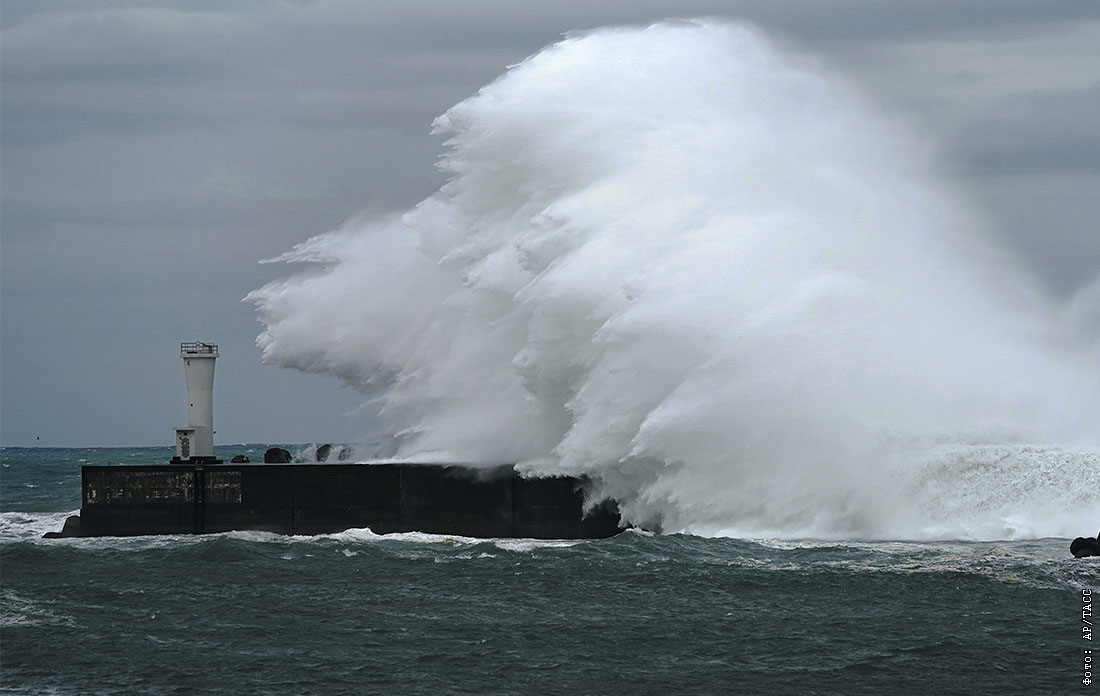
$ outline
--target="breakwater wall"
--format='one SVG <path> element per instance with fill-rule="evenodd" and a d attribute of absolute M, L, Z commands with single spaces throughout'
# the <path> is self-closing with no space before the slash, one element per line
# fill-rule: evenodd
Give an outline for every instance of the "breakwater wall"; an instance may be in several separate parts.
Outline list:
<path fill-rule="evenodd" d="M 284 534 L 321 534 L 366 527 L 379 534 L 414 531 L 475 537 L 570 538 L 603 538 L 620 532 L 618 509 L 609 500 L 586 512 L 582 478 L 521 478 L 510 465 L 488 468 L 454 465 L 412 464 L 249 464 L 114 466 L 84 466 L 82 472 L 82 504 L 79 520 L 69 519 L 62 536 L 125 536 L 155 534 L 196 534 L 255 529 Z"/>

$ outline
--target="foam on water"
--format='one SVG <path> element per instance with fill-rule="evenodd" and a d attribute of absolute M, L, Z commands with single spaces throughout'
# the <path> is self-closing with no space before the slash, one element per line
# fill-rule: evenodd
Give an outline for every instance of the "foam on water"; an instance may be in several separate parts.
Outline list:
<path fill-rule="evenodd" d="M 1064 308 L 1040 292 L 1008 259 L 983 240 L 981 219 L 945 191 L 924 146 L 817 61 L 779 48 L 753 28 L 716 21 L 694 21 L 575 34 L 525 61 L 437 119 L 434 129 L 449 138 L 441 166 L 450 176 L 444 187 L 405 214 L 361 220 L 297 246 L 278 260 L 308 264 L 310 269 L 250 293 L 266 326 L 258 341 L 270 363 L 335 374 L 378 395 L 373 404 L 391 426 L 393 456 L 472 462 L 514 461 L 531 474 L 587 474 L 620 503 L 627 520 L 667 531 L 756 536 L 1014 538 L 1091 533 L 1100 518 L 1100 367 L 1100 282 Z M 1079 447 L 1029 447 L 1050 441 Z"/>
<path fill-rule="evenodd" d="M 18 541 L 39 540 L 46 532 L 56 532 L 61 529 L 67 517 L 74 514 L 79 514 L 79 509 L 70 512 L 52 513 L 22 512 L 0 512 L 0 543 Z"/>
<path fill-rule="evenodd" d="M 0 628 L 9 629 L 15 627 L 42 626 L 57 626 L 74 627 L 75 623 L 70 616 L 66 615 L 63 607 L 57 607 L 55 603 L 49 603 L 30 599 L 8 589 L 0 590 Z"/>
<path fill-rule="evenodd" d="M 782 557 L 752 554 L 729 561 L 729 565 L 740 565 L 775 570 L 799 570 L 833 568 L 843 572 L 862 573 L 895 573 L 903 575 L 952 573 L 978 575 L 1002 582 L 1040 588 L 1066 590 L 1094 584 L 1100 575 L 1100 560 L 1068 558 L 1063 544 L 1051 545 L 1048 540 L 1016 542 L 1005 544 L 950 541 L 916 542 L 882 542 L 788 541 L 771 539 L 756 541 L 761 547 L 785 552 Z M 827 558 L 829 551 L 836 551 L 837 558 Z"/>

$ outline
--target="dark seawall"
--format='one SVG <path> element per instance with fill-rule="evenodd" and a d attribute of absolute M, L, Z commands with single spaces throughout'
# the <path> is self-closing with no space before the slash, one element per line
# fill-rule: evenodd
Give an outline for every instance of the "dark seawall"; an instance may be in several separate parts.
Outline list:
<path fill-rule="evenodd" d="M 254 529 L 284 534 L 314 535 L 366 527 L 379 534 L 410 531 L 487 538 L 509 537 L 551 539 L 610 537 L 620 531 L 618 510 L 609 500 L 585 514 L 583 488 L 585 480 L 571 477 L 524 479 L 509 466 L 478 468 L 455 465 L 405 464 L 248 464 L 116 466 L 85 466 L 82 470 L 82 505 L 79 520 L 70 517 L 61 536 L 125 536 L 159 534 L 199 534 Z"/>

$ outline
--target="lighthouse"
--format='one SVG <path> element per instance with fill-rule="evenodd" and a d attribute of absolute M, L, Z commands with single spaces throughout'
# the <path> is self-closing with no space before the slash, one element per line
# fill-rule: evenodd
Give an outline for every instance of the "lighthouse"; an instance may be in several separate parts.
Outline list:
<path fill-rule="evenodd" d="M 46 538 L 218 533 L 239 530 L 259 530 L 291 535 L 329 534 L 366 526 L 376 533 L 418 532 L 487 538 L 591 539 L 611 537 L 622 530 L 617 504 L 609 500 L 593 505 L 584 492 L 592 488 L 583 477 L 524 478 L 510 463 L 489 469 L 461 464 L 400 462 L 276 463 L 223 462 L 214 456 L 212 391 L 218 346 L 203 342 L 181 343 L 188 399 L 188 425 L 176 428 L 176 454 L 170 464 L 86 465 L 81 468 L 81 514 L 67 517 L 61 532 L 47 532 Z"/>
<path fill-rule="evenodd" d="M 216 462 L 213 446 L 213 387 L 215 363 L 218 356 L 218 345 L 201 342 L 181 343 L 180 356 L 184 362 L 188 407 L 187 427 L 176 427 L 176 456 L 173 461 L 183 463 L 193 463 L 207 461 Z"/>

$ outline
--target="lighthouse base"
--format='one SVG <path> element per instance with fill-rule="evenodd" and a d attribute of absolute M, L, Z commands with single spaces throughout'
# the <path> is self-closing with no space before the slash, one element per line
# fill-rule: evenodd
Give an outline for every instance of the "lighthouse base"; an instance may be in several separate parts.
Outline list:
<path fill-rule="evenodd" d="M 182 465 L 203 467 L 222 464 L 224 461 L 213 456 L 194 456 L 184 459 L 177 456 L 170 460 L 170 465 Z"/>

